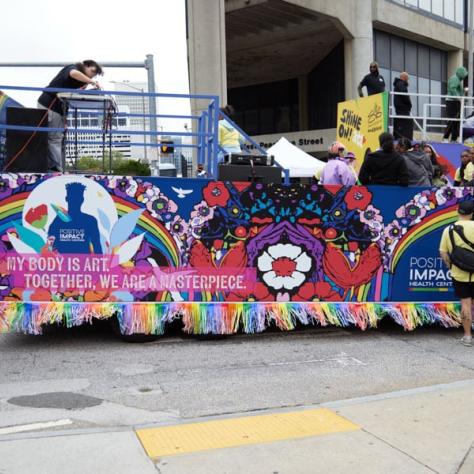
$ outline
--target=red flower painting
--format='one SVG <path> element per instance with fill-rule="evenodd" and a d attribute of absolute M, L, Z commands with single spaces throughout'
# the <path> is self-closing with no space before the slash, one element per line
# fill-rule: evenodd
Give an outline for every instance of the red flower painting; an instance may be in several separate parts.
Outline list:
<path fill-rule="evenodd" d="M 347 206 L 348 210 L 352 210 L 357 209 L 362 211 L 366 209 L 371 202 L 372 198 L 372 193 L 366 188 L 362 186 L 352 186 L 347 192 L 344 198 L 344 200 Z"/>
<path fill-rule="evenodd" d="M 222 207 L 226 205 L 230 197 L 229 192 L 225 186 L 223 182 L 210 182 L 203 190 L 203 196 L 205 200 L 209 206 L 220 206 Z"/>
<path fill-rule="evenodd" d="M 34 208 L 30 208 L 26 214 L 25 217 L 26 222 L 32 226 L 38 229 L 43 229 L 46 223 L 48 214 L 48 210 L 46 204 L 42 204 Z"/>

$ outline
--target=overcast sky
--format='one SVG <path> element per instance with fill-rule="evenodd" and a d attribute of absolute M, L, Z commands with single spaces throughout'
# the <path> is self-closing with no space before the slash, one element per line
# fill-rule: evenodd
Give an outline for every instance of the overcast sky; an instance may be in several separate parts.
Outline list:
<path fill-rule="evenodd" d="M 185 0 L 103 0 L 79 3 L 61 0 L 9 0 L 2 3 L 2 25 L 0 29 L 0 62 L 31 62 L 62 61 L 66 64 L 86 59 L 94 59 L 98 61 L 144 61 L 147 54 L 154 54 L 156 92 L 189 93 L 188 83 L 185 16 Z M 0 68 L 0 85 L 19 85 L 45 87 L 57 72 L 59 68 Z M 107 68 L 101 83 L 105 87 L 113 88 L 106 82 L 111 80 L 147 81 L 146 69 L 127 69 Z M 182 101 L 167 101 L 159 102 L 160 112 L 167 113 L 172 109 L 179 113 L 187 113 L 190 107 Z M 32 107 L 36 103 L 37 93 L 28 96 L 13 92 L 7 93 L 25 104 Z"/>

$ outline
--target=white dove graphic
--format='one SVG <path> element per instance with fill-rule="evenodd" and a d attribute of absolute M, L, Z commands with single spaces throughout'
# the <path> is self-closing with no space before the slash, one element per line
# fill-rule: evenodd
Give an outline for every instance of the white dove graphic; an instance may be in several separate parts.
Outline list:
<path fill-rule="evenodd" d="M 171 186 L 172 190 L 176 193 L 178 198 L 185 198 L 186 196 L 187 195 L 193 192 L 193 190 L 191 189 L 186 189 L 178 188 Z"/>

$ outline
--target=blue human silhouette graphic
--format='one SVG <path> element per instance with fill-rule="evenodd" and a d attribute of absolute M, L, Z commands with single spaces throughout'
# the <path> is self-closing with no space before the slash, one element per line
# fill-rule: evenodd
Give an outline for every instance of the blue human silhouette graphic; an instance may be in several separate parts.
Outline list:
<path fill-rule="evenodd" d="M 84 203 L 84 193 L 86 186 L 78 182 L 66 183 L 66 201 L 68 205 L 67 214 L 59 212 L 53 221 L 48 231 L 48 236 L 54 237 L 53 248 L 60 253 L 89 254 L 102 254 L 103 252 L 100 240 L 100 235 L 96 218 L 81 211 L 82 204 Z"/>

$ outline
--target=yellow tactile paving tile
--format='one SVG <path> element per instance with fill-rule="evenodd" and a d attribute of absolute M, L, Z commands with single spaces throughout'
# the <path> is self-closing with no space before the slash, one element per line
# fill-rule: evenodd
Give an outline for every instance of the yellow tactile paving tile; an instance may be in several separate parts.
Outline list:
<path fill-rule="evenodd" d="M 137 434 L 149 457 L 154 458 L 171 455 L 260 443 L 315 436 L 333 433 L 359 430 L 358 426 L 327 409 L 314 409 L 287 413 L 273 414 L 212 421 L 137 430 Z"/>

